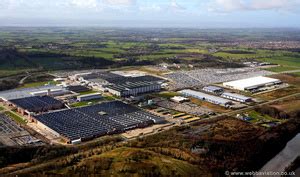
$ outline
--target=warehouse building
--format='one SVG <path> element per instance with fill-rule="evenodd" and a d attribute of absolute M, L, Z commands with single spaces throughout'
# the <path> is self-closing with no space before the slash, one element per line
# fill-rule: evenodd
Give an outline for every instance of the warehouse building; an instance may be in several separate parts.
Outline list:
<path fill-rule="evenodd" d="M 164 82 L 165 80 L 161 78 L 148 75 L 133 77 L 135 76 L 125 76 L 109 72 L 96 72 L 94 73 L 90 73 L 82 76 L 78 78 L 78 80 L 87 84 L 96 85 L 104 85 L 119 84 L 123 84 L 129 82 L 139 82 L 143 81 L 152 82 Z"/>
<path fill-rule="evenodd" d="M 34 95 L 31 93 L 39 93 L 39 92 L 43 93 L 47 95 L 48 90 L 64 90 L 64 88 L 60 86 L 50 85 L 49 86 L 45 86 L 30 88 L 19 89 L 15 89 L 3 91 L 0 92 L 0 100 L 5 101 L 11 100 L 14 99 L 24 98 L 28 97 L 32 97 Z"/>
<path fill-rule="evenodd" d="M 171 98 L 171 101 L 178 103 L 183 103 L 189 101 L 189 98 L 184 97 L 180 96 L 175 96 Z"/>
<path fill-rule="evenodd" d="M 203 88 L 203 91 L 216 94 L 220 95 L 221 94 L 224 92 L 224 89 L 219 87 L 213 86 L 207 86 Z"/>
<path fill-rule="evenodd" d="M 17 99 L 10 100 L 7 102 L 5 103 L 9 106 L 12 106 L 18 109 L 16 110 L 23 115 L 30 115 L 31 112 L 38 113 L 42 112 L 46 112 L 52 110 L 60 109 L 65 107 L 63 103 L 61 102 L 60 101 L 48 96 L 32 96 L 34 97 L 29 97 Z"/>
<path fill-rule="evenodd" d="M 55 96 L 53 97 L 65 95 L 70 93 L 71 92 L 65 89 L 61 88 L 59 89 L 50 89 L 38 91 L 32 92 L 30 92 L 31 95 L 36 96 Z"/>
<path fill-rule="evenodd" d="M 67 86 L 66 89 L 72 92 L 78 93 L 90 91 L 90 90 L 92 90 L 87 87 L 79 85 L 70 85 L 72 86 Z"/>
<path fill-rule="evenodd" d="M 114 95 L 121 97 L 133 96 L 137 96 L 137 95 L 146 93 L 157 92 L 161 90 L 161 84 L 160 84 L 156 82 L 140 81 L 138 82 L 129 82 L 121 84 L 106 86 L 107 91 L 113 94 Z"/>
<path fill-rule="evenodd" d="M 188 89 L 187 90 L 183 90 L 178 93 L 180 93 L 186 96 L 193 97 L 197 99 L 209 102 L 217 105 L 226 106 L 231 105 L 232 103 L 231 101 L 226 99 L 211 95 L 196 91 Z"/>
<path fill-rule="evenodd" d="M 105 86 L 110 85 L 117 85 L 129 83 L 142 82 L 157 82 L 161 84 L 166 81 L 163 79 L 158 77 L 147 75 L 122 75 L 110 72 L 106 72 L 104 71 L 102 72 L 98 72 L 90 73 L 77 77 L 77 81 L 88 85 L 96 89 L 100 90 L 105 91 Z"/>
<path fill-rule="evenodd" d="M 88 101 L 92 100 L 101 99 L 102 97 L 103 96 L 99 93 L 93 93 L 89 94 L 77 96 L 77 101 L 81 102 L 82 101 Z"/>
<path fill-rule="evenodd" d="M 252 100 L 252 98 L 244 96 L 245 95 L 242 95 L 234 93 L 230 93 L 226 92 L 227 93 L 223 93 L 221 96 L 221 97 L 236 101 L 245 103 L 246 102 L 251 102 Z"/>
<path fill-rule="evenodd" d="M 239 80 L 223 83 L 223 86 L 233 89 L 244 91 L 252 91 L 264 87 L 272 86 L 275 85 L 283 83 L 278 79 L 271 78 L 262 76 L 257 76 L 259 77 L 254 77 L 246 79 Z"/>
<path fill-rule="evenodd" d="M 119 101 L 113 101 L 85 107 L 69 109 L 40 115 L 34 117 L 33 120 L 37 123 L 38 127 L 45 129 L 49 131 L 53 132 L 53 134 L 62 136 L 67 142 L 73 144 L 78 143 L 82 141 L 88 140 L 105 135 L 123 132 L 132 129 L 146 127 L 150 125 L 155 124 L 163 123 L 164 119 L 160 117 L 144 111 L 140 109 L 130 105 L 124 103 Z"/>

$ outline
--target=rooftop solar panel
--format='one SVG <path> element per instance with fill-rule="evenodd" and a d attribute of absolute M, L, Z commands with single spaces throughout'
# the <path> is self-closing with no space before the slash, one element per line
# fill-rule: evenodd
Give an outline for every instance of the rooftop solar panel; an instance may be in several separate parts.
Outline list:
<path fill-rule="evenodd" d="M 153 124 L 155 119 L 159 119 L 159 117 L 143 111 L 137 108 L 119 101 L 113 101 L 85 107 L 71 109 L 49 113 L 37 116 L 36 115 L 36 119 L 55 131 L 60 134 L 68 138 L 72 141 L 78 139 L 87 139 L 111 133 L 123 131 L 143 125 Z"/>
<path fill-rule="evenodd" d="M 14 104 L 23 109 L 27 110 L 31 112 L 44 111 L 42 110 L 46 111 L 50 109 L 53 109 L 56 105 L 60 105 L 61 107 L 59 108 L 63 107 L 63 103 L 61 102 L 60 101 L 48 96 L 32 96 L 34 97 L 29 97 L 17 99 L 10 100 L 10 102 Z"/>

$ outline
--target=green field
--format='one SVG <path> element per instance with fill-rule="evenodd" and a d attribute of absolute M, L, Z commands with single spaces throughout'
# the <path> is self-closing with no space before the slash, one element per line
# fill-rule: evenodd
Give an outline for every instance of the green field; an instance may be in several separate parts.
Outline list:
<path fill-rule="evenodd" d="M 274 72 L 281 72 L 288 71 L 297 70 L 298 68 L 297 67 L 285 66 L 281 66 L 277 67 L 267 68 L 266 70 Z"/>
<path fill-rule="evenodd" d="M 26 124 L 27 123 L 24 119 L 12 112 L 8 111 L 6 112 L 5 113 L 5 114 L 13 119 L 17 122 L 21 124 Z"/>
<path fill-rule="evenodd" d="M 300 72 L 296 72 L 298 73 L 293 73 L 293 75 L 296 75 L 294 76 L 300 77 Z"/>
<path fill-rule="evenodd" d="M 42 82 L 38 82 L 28 83 L 23 85 L 19 87 L 20 89 L 23 88 L 27 88 L 38 87 L 48 85 L 54 85 L 59 84 L 59 82 L 51 81 L 46 81 Z"/>
<path fill-rule="evenodd" d="M 73 165 L 56 170 L 51 171 L 55 174 L 70 174 L 74 173 L 74 168 L 78 171 L 86 172 L 90 170 L 97 169 L 104 174 L 114 174 L 114 176 L 144 176 L 144 174 L 149 174 L 145 176 L 169 176 L 171 173 L 175 176 L 193 176 L 193 174 L 204 175 L 206 172 L 200 168 L 185 161 L 176 159 L 168 156 L 162 155 L 146 149 L 138 148 L 129 148 L 123 147 L 121 148 L 117 148 L 111 151 L 103 153 L 98 155 L 93 155 L 88 158 L 80 160 Z"/>
<path fill-rule="evenodd" d="M 271 117 L 267 115 L 264 115 L 255 111 L 251 111 L 246 113 L 250 116 L 249 117 L 253 118 L 254 119 L 249 122 L 256 123 L 271 122 L 284 122 L 284 120 L 276 119 Z"/>
<path fill-rule="evenodd" d="M 240 48 L 240 49 L 225 48 L 225 50 L 218 52 L 213 54 L 214 56 L 221 57 L 225 59 L 238 59 L 255 58 L 262 57 L 266 56 L 275 55 L 275 53 L 271 51 L 263 50 L 248 50 Z M 236 51 L 236 53 L 232 53 L 231 51 Z M 243 53 L 244 52 L 246 53 Z"/>
<path fill-rule="evenodd" d="M 294 56 L 281 56 L 269 58 L 265 58 L 259 59 L 261 61 L 268 62 L 281 65 L 283 68 L 281 69 L 292 69 L 292 68 L 296 69 L 300 69 L 300 55 L 296 55 Z"/>
<path fill-rule="evenodd" d="M 95 99 L 97 100 L 84 101 L 75 103 L 70 106 L 73 107 L 81 107 L 85 106 L 92 105 L 96 104 L 104 100 L 102 99 Z"/>

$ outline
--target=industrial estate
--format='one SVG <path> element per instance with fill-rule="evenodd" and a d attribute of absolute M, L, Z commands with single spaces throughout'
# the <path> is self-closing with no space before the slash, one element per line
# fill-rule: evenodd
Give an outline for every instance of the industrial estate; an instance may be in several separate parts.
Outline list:
<path fill-rule="evenodd" d="M 77 28 L 47 28 L 28 28 L 0 27 L 0 176 L 35 176 L 39 177 L 58 176 L 114 176 L 118 177 L 145 176 L 149 177 L 172 176 L 195 177 L 235 176 L 235 172 L 253 172 L 278 171 L 289 174 L 300 173 L 300 147 L 299 139 L 300 125 L 300 29 L 187 29 Z"/>
<path fill-rule="evenodd" d="M 272 91 L 278 89 L 288 87 L 288 84 L 277 79 L 266 76 L 272 74 L 256 68 L 242 68 L 244 69 L 219 70 L 225 77 L 220 76 L 215 79 L 211 78 L 208 85 L 184 86 L 186 82 L 193 82 L 188 78 L 190 75 L 180 78 L 180 72 L 175 72 L 164 75 L 156 75 L 135 70 L 127 71 L 107 71 L 79 72 L 75 74 L 69 74 L 63 73 L 53 80 L 60 82 L 55 85 L 48 85 L 29 88 L 9 90 L 0 93 L 1 104 L 7 109 L 13 109 L 17 115 L 33 129 L 46 137 L 51 143 L 76 144 L 106 135 L 117 134 L 123 134 L 127 138 L 135 138 L 144 134 L 143 128 L 153 126 L 152 134 L 159 130 L 166 129 L 179 124 L 183 124 L 205 119 L 210 119 L 210 116 L 215 116 L 222 113 L 209 106 L 203 108 L 194 101 L 190 101 L 193 99 L 215 105 L 225 110 L 236 110 L 246 108 L 259 103 L 263 101 L 249 95 L 256 93 Z M 163 105 L 163 101 L 160 100 L 162 95 L 172 95 L 165 101 L 170 101 L 177 106 L 173 108 Z M 139 133 L 133 135 L 129 132 L 135 129 L 139 129 Z M 195 74 L 201 73 L 201 70 L 188 71 Z M 271 126 L 273 122 L 266 122 L 265 126 Z M 200 78 L 193 76 L 194 80 L 200 80 Z M 196 112 L 191 112 L 191 110 L 199 108 Z M 28 144 L 33 143 L 29 139 Z M 238 74 L 240 78 L 236 80 Z M 171 78 L 175 76 L 177 80 Z M 7 115 L 2 115 L 3 119 Z M 240 74 L 247 72 L 245 75 Z M 219 80 L 223 80 L 220 84 Z"/>

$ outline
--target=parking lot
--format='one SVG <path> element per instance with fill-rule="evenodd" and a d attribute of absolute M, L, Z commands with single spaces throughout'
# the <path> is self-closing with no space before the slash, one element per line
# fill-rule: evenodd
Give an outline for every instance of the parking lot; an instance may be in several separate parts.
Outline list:
<path fill-rule="evenodd" d="M 262 70 L 254 68 L 239 68 L 233 69 L 235 68 L 221 69 L 213 69 L 209 68 L 211 69 L 200 69 L 188 71 L 180 71 L 169 74 L 164 75 L 174 82 L 169 85 L 169 89 L 174 90 L 198 86 L 205 86 L 210 84 L 217 83 L 225 82 L 235 80 L 248 78 L 258 76 L 263 76 L 272 74 L 272 72 Z"/>

